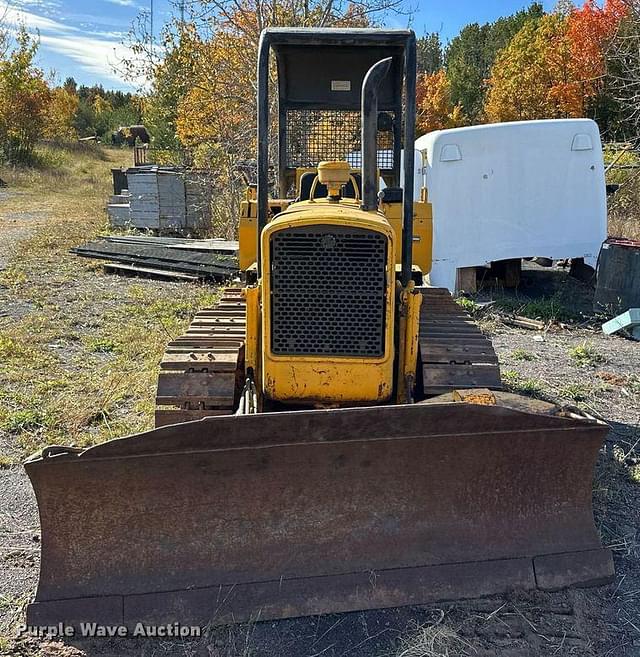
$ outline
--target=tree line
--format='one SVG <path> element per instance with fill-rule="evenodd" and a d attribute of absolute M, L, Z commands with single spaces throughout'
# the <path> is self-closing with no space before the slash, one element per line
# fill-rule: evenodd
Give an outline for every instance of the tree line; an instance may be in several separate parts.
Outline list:
<path fill-rule="evenodd" d="M 57 85 L 36 63 L 38 39 L 31 36 L 23 26 L 14 36 L 6 29 L 0 29 L 0 161 L 16 164 L 33 164 L 37 159 L 35 149 L 37 143 L 42 140 L 61 142 L 75 140 L 79 137 L 95 136 L 105 140 L 110 140 L 112 129 L 139 122 L 141 118 L 139 99 L 130 93 L 106 90 L 101 85 L 87 86 L 78 86 L 73 78 L 67 78 L 63 84 Z"/>
<path fill-rule="evenodd" d="M 422 37 L 419 43 L 421 73 L 418 86 L 418 128 L 420 132 L 479 123 L 554 118 L 590 117 L 596 120 L 607 140 L 637 139 L 637 130 L 633 108 L 620 75 L 620 52 L 625 47 L 627 54 L 623 61 L 639 75 L 640 55 L 632 52 L 629 36 L 638 37 L 638 0 L 606 0 L 601 8 L 594 0 L 588 0 L 578 8 L 568 0 L 562 0 L 553 12 L 545 13 L 542 4 L 535 2 L 525 9 L 491 23 L 468 25 L 443 48 L 437 33 Z"/>
<path fill-rule="evenodd" d="M 255 71 L 258 39 L 262 28 L 270 26 L 347 27 L 385 26 L 390 14 L 408 14 L 404 0 L 248 0 L 188 0 L 184 20 L 167 23 L 159 39 L 151 38 L 144 14 L 132 28 L 129 45 L 135 57 L 122 63 L 122 71 L 133 80 L 144 76 L 150 83 L 138 94 L 107 90 L 100 86 L 81 86 L 70 77 L 62 84 L 54 84 L 35 63 L 38 42 L 22 28 L 14 37 L 0 29 L 0 156 L 11 161 L 28 161 L 38 139 L 69 139 L 94 135 L 108 141 L 114 128 L 144 122 L 156 148 L 188 150 L 191 160 L 216 172 L 222 186 L 235 187 L 237 161 L 252 159 L 255 149 Z M 604 0 L 603 7 L 591 0 L 577 7 L 569 0 L 560 0 L 554 11 L 546 12 L 538 1 L 513 14 L 485 24 L 471 23 L 445 45 L 437 32 L 423 34 L 418 40 L 417 126 L 419 134 L 436 129 L 496 121 L 587 116 L 597 120 L 607 140 L 638 140 L 640 108 L 640 0 Z"/>
<path fill-rule="evenodd" d="M 640 0 L 605 0 L 602 6 L 591 0 L 578 7 L 569 0 L 560 0 L 554 11 L 547 13 L 539 2 L 493 22 L 468 24 L 446 45 L 436 31 L 418 37 L 417 127 L 420 134 L 437 129 L 490 122 L 551 118 L 594 117 L 608 140 L 633 140 L 637 138 L 637 80 L 640 75 Z M 203 160 L 251 157 L 255 112 L 255 61 L 259 31 L 268 25 L 363 26 L 383 25 L 389 11 L 402 12 L 402 2 L 378 0 L 354 3 L 323 0 L 304 2 L 297 0 L 248 0 L 242 3 L 226 0 L 191 0 L 192 16 L 175 29 L 165 29 L 162 43 L 146 72 L 153 84 L 142 100 L 144 119 L 157 146 L 165 148 L 187 148 Z M 131 34 L 138 56 L 148 55 L 148 37 L 142 29 Z"/>

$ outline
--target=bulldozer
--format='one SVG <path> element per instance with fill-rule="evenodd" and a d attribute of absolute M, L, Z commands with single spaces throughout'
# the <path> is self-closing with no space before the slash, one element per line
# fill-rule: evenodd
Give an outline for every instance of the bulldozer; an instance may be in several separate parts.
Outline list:
<path fill-rule="evenodd" d="M 204 625 L 402 606 L 496 594 L 513 589 L 551 589 L 608 582 L 613 577 L 612 551 L 602 546 L 592 513 L 592 478 L 607 425 L 578 411 L 502 391 L 498 360 L 490 342 L 445 289 L 429 287 L 432 231 L 427 189 L 414 190 L 414 159 L 401 156 L 415 143 L 416 39 L 411 30 L 268 28 L 260 36 L 257 71 L 257 186 L 248 185 L 239 222 L 241 284 L 226 289 L 215 306 L 198 311 L 186 333 L 169 344 L 160 365 L 155 429 L 86 448 L 49 446 L 24 464 L 37 498 L 41 527 L 41 569 L 35 600 L 26 608 L 29 625 L 97 623 L 120 625 L 175 623 Z"/>

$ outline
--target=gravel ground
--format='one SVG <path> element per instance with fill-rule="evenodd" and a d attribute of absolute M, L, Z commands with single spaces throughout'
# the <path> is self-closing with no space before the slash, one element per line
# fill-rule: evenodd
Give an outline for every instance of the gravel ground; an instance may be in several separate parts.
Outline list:
<path fill-rule="evenodd" d="M 637 393 L 629 392 L 629 377 L 638 374 L 638 344 L 622 338 L 603 336 L 594 330 L 576 329 L 535 332 L 498 325 L 492 337 L 504 371 L 517 371 L 521 377 L 539 382 L 546 397 L 557 397 L 557 391 L 571 384 L 593 387 L 586 402 L 589 408 L 609 421 L 612 428 L 598 465 L 595 499 L 596 520 L 606 543 L 614 548 L 617 581 L 606 587 L 550 593 L 514 592 L 508 596 L 423 607 L 345 614 L 263 623 L 211 630 L 204 638 L 189 643 L 114 641 L 80 642 L 65 646 L 54 642 L 46 645 L 46 655 L 151 655 L 178 654 L 226 657 L 283 655 L 377 657 L 392 655 L 476 655 L 500 657 L 574 656 L 623 657 L 640 655 L 640 572 L 638 538 L 640 523 L 640 487 L 630 479 L 626 465 L 613 457 L 618 448 L 635 457 L 632 447 L 639 439 L 640 410 Z M 37 521 L 33 497 L 21 467 L 0 471 L 1 546 L 4 569 L 0 575 L 0 594 L 24 601 L 31 595 L 37 578 Z M 569 355 L 570 348 L 591 343 L 599 357 L 597 365 L 577 365 Z M 27 639 L 17 644 L 12 654 L 32 655 L 36 643 Z M 14 608 L 5 614 L 4 625 L 15 618 Z M 532 360 L 522 360 L 517 356 L 523 352 L 533 355 Z"/>
<path fill-rule="evenodd" d="M 511 328 L 500 322 L 483 318 L 500 358 L 503 374 L 510 385 L 524 386 L 539 395 L 578 404 L 609 422 L 611 429 L 597 467 L 594 490 L 596 522 L 605 543 L 615 550 L 616 582 L 604 587 L 548 593 L 513 592 L 505 596 L 427 606 L 248 624 L 211 630 L 201 639 L 183 643 L 160 641 L 115 641 L 60 643 L 24 639 L 2 643 L 6 655 L 77 657 L 84 655 L 198 655 L 204 657 L 391 657 L 438 657 L 468 655 L 487 657 L 637 657 L 640 653 L 640 555 L 638 530 L 640 526 L 640 486 L 633 470 L 639 462 L 636 442 L 640 440 L 640 386 L 638 382 L 640 345 L 620 337 L 607 337 L 589 327 L 560 329 L 556 326 L 542 332 Z M 37 579 L 39 530 L 34 496 L 21 466 L 0 468 L 0 636 L 8 636 L 22 619 L 24 604 L 32 597 Z M 85 270 L 56 291 L 58 305 L 82 304 L 84 320 L 78 330 L 91 332 L 105 310 L 90 299 L 104 295 L 105 285 L 116 292 L 130 284 L 128 280 Z M 0 213 L 0 269 L 8 266 L 19 240 L 33 234 L 47 217 L 41 214 L 8 218 Z M 530 273 L 522 285 L 528 295 L 545 294 L 573 285 L 562 272 Z M 0 287 L 0 322 L 38 311 L 28 302 L 8 303 Z M 581 365 L 570 355 L 572 349 L 587 345 L 591 361 Z M 143 286 L 156 286 L 170 297 L 177 289 L 176 284 L 143 280 Z M 16 451 L 9 438 L 0 442 L 1 456 Z M 584 306 L 585 289 L 575 296 L 576 305 Z"/>

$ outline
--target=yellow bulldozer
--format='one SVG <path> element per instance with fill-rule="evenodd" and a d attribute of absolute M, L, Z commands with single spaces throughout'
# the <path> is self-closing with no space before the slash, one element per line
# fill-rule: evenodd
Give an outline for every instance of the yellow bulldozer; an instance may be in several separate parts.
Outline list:
<path fill-rule="evenodd" d="M 257 75 L 257 187 L 249 186 L 242 204 L 239 233 L 243 285 L 226 289 L 217 305 L 198 312 L 186 334 L 168 344 L 159 375 L 156 429 L 84 449 L 52 445 L 27 461 L 26 468 L 37 497 L 42 531 L 40 576 L 36 597 L 26 610 L 29 624 L 224 623 L 416 604 L 499 593 L 511 589 L 549 589 L 606 582 L 613 576 L 612 553 L 601 545 L 591 508 L 593 469 L 607 426 L 574 410 L 502 392 L 498 362 L 492 346 L 446 291 L 428 286 L 432 238 L 430 205 L 424 188 L 414 200 L 414 160 L 410 155 L 415 136 L 416 36 L 408 30 L 272 28 L 261 34 Z M 277 110 L 269 95 L 269 74 L 277 70 Z"/>

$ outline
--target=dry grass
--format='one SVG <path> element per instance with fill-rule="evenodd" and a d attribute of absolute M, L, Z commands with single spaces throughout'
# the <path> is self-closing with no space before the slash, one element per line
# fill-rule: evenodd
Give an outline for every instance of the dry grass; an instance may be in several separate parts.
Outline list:
<path fill-rule="evenodd" d="M 4 459 L 18 460 L 45 445 L 58 442 L 82 446 L 151 428 L 158 363 L 167 341 L 181 333 L 196 309 L 215 300 L 214 289 L 181 283 L 164 283 L 105 276 L 99 264 L 68 254 L 68 250 L 106 229 L 105 203 L 111 188 L 110 168 L 125 162 L 130 152 L 92 147 L 83 150 L 45 149 L 43 160 L 53 162 L 55 168 L 2 170 L 0 176 L 9 183 L 10 196 L 3 201 L 0 217 L 16 220 L 27 235 L 15 248 L 7 269 L 0 271 L 0 297 L 6 310 L 0 318 L 0 445 L 5 447 Z"/>
<path fill-rule="evenodd" d="M 605 162 L 610 163 L 616 158 L 615 166 L 639 168 L 611 168 L 607 174 L 607 183 L 619 184 L 620 188 L 613 196 L 608 199 L 608 232 L 610 236 L 640 239 L 640 156 L 636 153 L 626 153 L 621 155 L 619 151 L 607 150 L 605 154 Z"/>
<path fill-rule="evenodd" d="M 426 624 L 417 624 L 406 631 L 399 639 L 400 644 L 395 657 L 462 657 L 477 652 L 472 645 L 460 637 L 456 631 L 443 622 L 444 614 L 443 612 L 440 620 L 434 623 Z"/>

